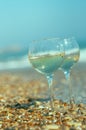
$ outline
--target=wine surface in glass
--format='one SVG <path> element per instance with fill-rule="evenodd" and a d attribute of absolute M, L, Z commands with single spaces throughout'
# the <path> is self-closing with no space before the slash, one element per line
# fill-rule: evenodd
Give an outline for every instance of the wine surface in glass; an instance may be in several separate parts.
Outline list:
<path fill-rule="evenodd" d="M 47 54 L 38 56 L 30 57 L 29 55 L 29 59 L 33 67 L 39 72 L 44 74 L 48 74 L 52 73 L 57 70 L 60 66 L 62 62 L 64 57 L 64 53 L 60 53 L 62 54 Z"/>
<path fill-rule="evenodd" d="M 62 64 L 62 69 L 67 70 L 68 70 L 79 60 L 79 56 L 80 56 L 79 52 L 77 52 L 75 53 L 66 55 Z"/>

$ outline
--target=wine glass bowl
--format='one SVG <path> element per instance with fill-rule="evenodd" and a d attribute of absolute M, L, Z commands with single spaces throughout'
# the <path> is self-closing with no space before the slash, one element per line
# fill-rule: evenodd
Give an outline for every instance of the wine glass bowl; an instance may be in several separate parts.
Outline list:
<path fill-rule="evenodd" d="M 65 53 L 65 57 L 63 63 L 61 67 L 65 72 L 68 71 L 70 71 L 73 65 L 78 62 L 80 55 L 79 45 L 77 43 L 75 39 L 76 38 L 67 38 L 69 39 L 64 39 L 64 45 Z"/>
<path fill-rule="evenodd" d="M 63 60 L 64 54 L 63 49 L 60 44 L 60 39 L 54 38 L 50 39 L 45 39 L 37 41 L 34 41 L 31 45 L 29 51 L 29 58 L 30 62 L 35 69 L 39 72 L 44 74 L 48 74 L 47 75 L 52 73 L 57 70 L 57 69 L 61 64 Z"/>
<path fill-rule="evenodd" d="M 41 73 L 45 75 L 48 81 L 49 87 L 50 96 L 51 102 L 51 106 L 52 110 L 54 108 L 53 103 L 53 95 L 52 82 L 54 73 L 61 65 L 63 61 L 65 55 L 63 43 L 64 42 L 63 39 L 57 38 L 49 38 L 51 39 L 46 39 L 35 41 L 34 41 L 30 44 L 29 51 L 29 60 L 34 69 Z"/>

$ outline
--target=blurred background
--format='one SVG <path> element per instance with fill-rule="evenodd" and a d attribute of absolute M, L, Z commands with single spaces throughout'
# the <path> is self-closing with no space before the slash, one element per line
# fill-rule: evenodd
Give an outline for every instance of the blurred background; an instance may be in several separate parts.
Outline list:
<path fill-rule="evenodd" d="M 80 61 L 81 62 L 86 62 L 86 12 L 86 0 L 59 0 L 42 0 L 44 1 L 38 0 L 13 0 L 15 1 L 9 0 L 1 0 L 0 3 L 0 70 L 6 69 L 23 68 L 27 67 L 29 66 L 28 57 L 28 50 L 32 40 L 36 40 L 49 37 L 67 37 L 74 36 L 79 44 L 81 52 Z"/>

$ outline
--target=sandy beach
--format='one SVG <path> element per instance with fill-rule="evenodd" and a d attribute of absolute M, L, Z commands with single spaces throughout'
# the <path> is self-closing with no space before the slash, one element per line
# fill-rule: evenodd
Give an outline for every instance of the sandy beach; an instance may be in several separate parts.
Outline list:
<path fill-rule="evenodd" d="M 53 81 L 54 97 L 55 97 L 54 103 L 55 109 L 54 111 L 51 110 L 50 105 L 49 94 L 47 81 L 44 75 L 40 74 L 34 70 L 30 68 L 21 69 L 7 70 L 0 71 L 0 129 L 3 130 L 86 130 L 86 93 L 85 95 L 86 89 L 86 63 L 80 63 L 77 65 L 75 65 L 71 72 L 71 83 L 72 89 L 70 93 L 69 92 L 68 86 L 64 76 L 63 72 L 59 70 L 59 71 L 55 72 L 54 78 Z M 73 102 L 72 101 L 71 105 L 68 103 L 70 95 L 71 92 L 73 94 L 71 94 L 75 99 L 75 103 Z"/>

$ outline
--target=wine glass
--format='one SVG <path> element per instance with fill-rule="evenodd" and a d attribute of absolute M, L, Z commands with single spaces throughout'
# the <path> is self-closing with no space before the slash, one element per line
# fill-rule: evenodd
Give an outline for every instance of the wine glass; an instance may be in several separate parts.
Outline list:
<path fill-rule="evenodd" d="M 72 97 L 72 92 L 73 94 L 72 89 L 70 83 L 70 74 L 71 70 L 75 63 L 77 63 L 79 59 L 80 55 L 80 51 L 79 46 L 77 42 L 74 37 L 70 37 L 72 38 L 66 38 L 64 39 L 64 43 L 65 55 L 64 60 L 62 64 L 61 69 L 63 70 L 65 77 L 68 82 L 69 87 L 70 91 L 69 89 L 70 98 L 70 102 L 73 102 L 74 101 L 74 97 Z"/>
<path fill-rule="evenodd" d="M 50 97 L 51 109 L 54 110 L 54 106 L 53 102 L 54 98 L 52 86 L 52 84 L 54 73 L 61 65 L 63 61 L 65 53 L 64 54 L 63 40 L 58 38 L 49 38 L 51 39 L 46 39 L 35 41 L 34 41 L 30 44 L 29 51 L 29 60 L 32 65 L 36 71 L 38 71 L 40 73 L 44 74 L 46 76 L 49 86 Z"/>

